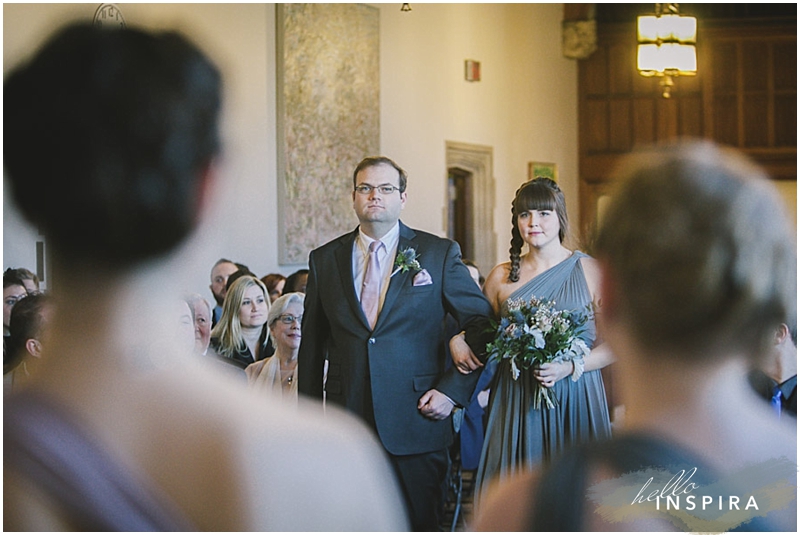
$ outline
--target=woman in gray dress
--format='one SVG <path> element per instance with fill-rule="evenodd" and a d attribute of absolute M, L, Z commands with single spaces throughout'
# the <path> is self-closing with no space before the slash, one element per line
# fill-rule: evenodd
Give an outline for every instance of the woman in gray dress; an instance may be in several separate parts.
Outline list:
<path fill-rule="evenodd" d="M 604 443 L 586 445 L 565 453 L 548 466 L 515 477 L 485 496 L 473 526 L 477 531 L 590 532 L 660 532 L 797 531 L 797 435 L 795 422 L 778 418 L 748 385 L 747 371 L 775 345 L 777 324 L 796 325 L 797 285 L 795 234 L 777 191 L 763 171 L 744 155 L 703 141 L 682 141 L 630 154 L 613 174 L 616 183 L 594 244 L 601 269 L 602 314 L 598 319 L 600 329 L 617 359 L 622 404 L 626 407 L 625 427 Z M 665 507 L 665 496 L 682 499 Z M 682 470 L 692 478 L 675 483 Z M 666 492 L 641 497 L 652 488 Z M 700 506 L 701 500 L 712 499 L 714 506 Z"/>
<path fill-rule="evenodd" d="M 557 456 L 565 448 L 589 441 L 609 438 L 611 433 L 607 402 L 600 369 L 611 362 L 611 357 L 603 345 L 596 344 L 594 320 L 589 319 L 581 336 L 592 351 L 583 361 L 553 362 L 523 371 L 515 381 L 508 361 L 499 362 L 489 403 L 486 436 L 476 477 L 476 502 L 492 481 L 505 479 L 522 470 L 534 467 Z M 546 178 L 538 178 L 521 185 L 512 204 L 512 233 L 510 260 L 495 267 L 486 280 L 484 291 L 498 317 L 504 314 L 509 300 L 539 298 L 554 302 L 559 310 L 583 311 L 588 305 L 597 306 L 598 268 L 595 261 L 584 253 L 566 248 L 563 244 L 568 233 L 568 223 L 564 195 L 556 183 Z M 457 369 L 469 374 L 480 365 L 475 359 L 458 357 L 466 353 L 455 348 L 462 342 L 458 338 L 452 342 Z M 539 385 L 549 388 L 555 401 L 555 408 L 533 407 Z M 520 254 L 527 243 L 528 253 Z"/>

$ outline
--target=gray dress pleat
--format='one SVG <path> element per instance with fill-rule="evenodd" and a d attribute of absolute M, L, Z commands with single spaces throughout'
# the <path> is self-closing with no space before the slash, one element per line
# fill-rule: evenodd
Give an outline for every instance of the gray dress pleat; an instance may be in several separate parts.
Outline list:
<path fill-rule="evenodd" d="M 569 377 L 560 380 L 551 389 L 557 407 L 549 410 L 544 402 L 539 409 L 532 408 L 537 382 L 529 371 L 523 370 L 517 380 L 513 380 L 509 361 L 503 361 L 498 365 L 490 397 L 484 444 L 476 477 L 476 504 L 489 484 L 497 478 L 503 480 L 522 470 L 535 467 L 554 458 L 567 447 L 595 440 L 608 439 L 611 434 L 609 415 L 603 382 L 600 370 L 585 372 L 576 383 Z M 588 256 L 576 250 L 569 258 L 531 280 L 509 296 L 509 300 L 537 297 L 555 301 L 556 309 L 582 310 L 593 301 L 579 260 Z M 596 337 L 595 322 L 591 319 L 581 337 L 592 347 Z"/>

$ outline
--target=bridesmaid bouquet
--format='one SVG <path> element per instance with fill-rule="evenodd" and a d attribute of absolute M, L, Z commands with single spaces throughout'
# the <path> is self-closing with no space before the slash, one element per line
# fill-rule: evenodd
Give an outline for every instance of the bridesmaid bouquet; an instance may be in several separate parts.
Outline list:
<path fill-rule="evenodd" d="M 521 370 L 526 370 L 545 363 L 575 361 L 577 371 L 580 362 L 581 372 L 583 359 L 591 350 L 579 336 L 591 314 L 591 306 L 584 312 L 557 310 L 554 302 L 533 297 L 528 301 L 521 299 L 509 301 L 507 314 L 501 318 L 499 324 L 493 324 L 496 334 L 494 340 L 487 345 L 488 358 L 498 361 L 509 360 L 513 379 L 517 381 Z M 550 389 L 535 381 L 538 387 L 534 402 L 534 408 L 539 409 L 543 400 L 551 410 L 555 405 Z"/>

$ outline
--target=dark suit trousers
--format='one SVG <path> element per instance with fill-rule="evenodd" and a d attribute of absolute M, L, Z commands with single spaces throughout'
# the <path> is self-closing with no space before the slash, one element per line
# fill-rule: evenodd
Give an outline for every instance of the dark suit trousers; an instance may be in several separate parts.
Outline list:
<path fill-rule="evenodd" d="M 444 505 L 445 484 L 448 468 L 448 454 L 446 448 L 438 451 L 420 454 L 400 456 L 389 454 L 390 461 L 395 470 L 403 492 L 411 522 L 412 530 L 417 531 L 439 531 Z"/>

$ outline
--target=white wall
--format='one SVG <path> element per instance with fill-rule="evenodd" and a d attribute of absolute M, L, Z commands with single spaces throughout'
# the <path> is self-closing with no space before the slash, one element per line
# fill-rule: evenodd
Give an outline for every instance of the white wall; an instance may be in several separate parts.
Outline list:
<path fill-rule="evenodd" d="M 560 56 L 562 4 L 413 4 L 411 13 L 399 12 L 399 3 L 375 4 L 381 12 L 381 151 L 397 160 L 410 173 L 409 200 L 402 218 L 410 225 L 444 235 L 443 210 L 446 189 L 445 140 L 493 146 L 496 183 L 495 229 L 498 234 L 498 261 L 506 258 L 510 233 L 510 202 L 518 185 L 526 179 L 527 161 L 556 161 L 572 219 L 577 222 L 577 64 Z M 219 64 L 226 82 L 226 105 L 224 119 L 225 154 L 219 166 L 219 198 L 195 240 L 187 248 L 186 290 L 208 295 L 208 273 L 213 262 L 222 255 L 245 263 L 259 275 L 275 271 L 287 274 L 302 266 L 278 266 L 275 104 L 275 10 L 273 4 L 119 4 L 128 24 L 152 28 L 181 28 Z M 99 4 L 3 4 L 4 73 L 33 50 L 48 32 L 71 19 L 90 20 Z M 33 245 L 37 234 L 22 223 L 10 206 L 4 180 L 4 266 L 34 267 Z M 463 80 L 464 59 L 481 61 L 482 82 L 470 83 Z"/>
<path fill-rule="evenodd" d="M 411 12 L 400 12 L 396 4 L 381 4 L 381 144 L 384 152 L 409 171 L 409 200 L 403 218 L 410 225 L 444 235 L 443 207 L 446 200 L 445 140 L 493 146 L 496 184 L 495 230 L 498 236 L 497 260 L 506 260 L 510 237 L 510 204 L 517 187 L 527 179 L 527 161 L 557 162 L 571 217 L 577 222 L 577 64 L 561 56 L 562 4 L 414 4 Z M 464 81 L 464 62 L 467 58 L 481 62 L 481 82 Z"/>

